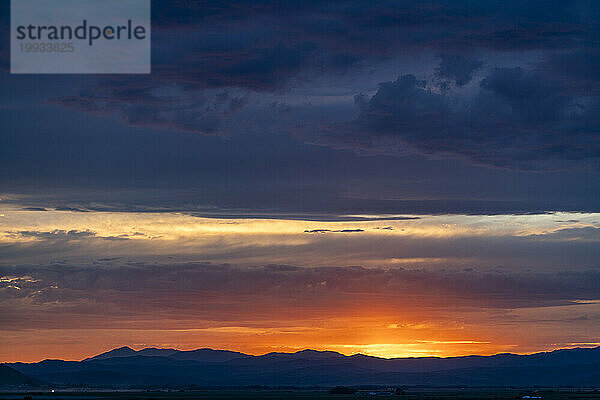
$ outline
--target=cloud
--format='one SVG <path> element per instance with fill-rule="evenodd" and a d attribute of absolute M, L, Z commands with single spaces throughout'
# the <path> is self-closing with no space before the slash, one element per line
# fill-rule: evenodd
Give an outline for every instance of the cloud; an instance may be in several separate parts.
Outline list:
<path fill-rule="evenodd" d="M 90 239 L 113 240 L 127 240 L 129 235 L 104 236 L 100 236 L 95 232 L 88 230 L 68 230 L 56 229 L 51 231 L 34 231 L 30 230 L 12 231 L 6 232 L 10 237 L 19 238 L 33 238 L 41 241 L 54 243 L 54 245 L 61 242 L 66 243 L 72 241 Z"/>
<path fill-rule="evenodd" d="M 303 232 L 308 233 L 330 233 L 328 232 L 335 233 L 353 233 L 364 232 L 364 230 L 362 229 L 347 229 L 339 230 L 319 229 L 315 229 L 311 230 L 306 230 Z"/>
<path fill-rule="evenodd" d="M 597 48 L 581 48 L 565 50 L 548 54 L 540 65 L 539 68 L 556 81 L 561 83 L 562 89 L 567 93 L 574 96 L 590 97 L 591 96 L 595 97 L 600 96 L 600 53 Z"/>
<path fill-rule="evenodd" d="M 153 2 L 153 54 L 156 74 L 171 80 L 179 79 L 187 85 L 198 87 L 242 87 L 254 90 L 273 90 L 307 69 L 344 70 L 363 60 L 388 58 L 395 53 L 433 49 L 441 50 L 472 48 L 513 50 L 553 48 L 585 42 L 587 32 L 594 27 L 594 23 L 581 16 L 580 9 L 584 6 L 592 16 L 596 9 L 595 5 L 576 3 L 544 5 L 543 9 L 515 1 L 508 1 L 501 4 L 483 3 L 478 5 L 457 3 L 452 1 L 404 2 L 374 1 L 367 4 L 345 1 L 331 3 L 319 1 L 277 3 L 266 0 L 258 3 L 228 1 L 193 4 L 183 1 L 163 1 Z M 176 67 L 165 61 L 178 59 Z"/>
<path fill-rule="evenodd" d="M 243 264 L 266 263 L 285 263 L 304 266 L 317 265 L 409 266 L 420 265 L 434 268 L 491 267 L 501 265 L 512 270 L 527 267 L 547 271 L 568 267 L 579 270 L 596 266 L 599 261 L 597 215 L 579 215 L 579 223 L 571 226 L 556 222 L 558 215 L 484 216 L 424 216 L 420 219 L 399 219 L 386 222 L 390 226 L 382 226 L 381 220 L 297 220 L 274 215 L 268 220 L 240 215 L 236 218 L 200 218 L 178 212 L 67 213 L 54 211 L 44 213 L 15 211 L 6 213 L 7 225 L 0 244 L 0 264 L 44 263 L 56 259 L 72 262 L 112 257 L 141 260 L 202 260 Z"/>
<path fill-rule="evenodd" d="M 460 55 L 448 54 L 443 54 L 440 56 L 441 61 L 436 70 L 436 77 L 440 79 L 449 80 L 453 82 L 458 86 L 463 86 L 470 82 L 475 72 L 482 68 L 483 62 Z"/>
<path fill-rule="evenodd" d="M 538 238 L 546 240 L 566 240 L 595 241 L 600 241 L 600 228 L 589 226 L 585 227 L 567 228 L 558 229 L 552 232 L 541 235 L 532 235 L 533 238 Z"/>
<path fill-rule="evenodd" d="M 396 269 L 349 267 L 329 268 L 301 268 L 282 265 L 246 267 L 200 263 L 183 263 L 166 265 L 135 263 L 127 265 L 114 260 L 113 264 L 88 266 L 76 265 L 0 267 L 0 276 L 9 277 L 0 279 L 0 302 L 5 310 L 12 310 L 2 318 L 14 328 L 52 327 L 46 325 L 48 318 L 36 319 L 43 313 L 63 312 L 60 323 L 64 327 L 112 327 L 130 323 L 128 319 L 134 316 L 138 324 L 168 318 L 173 321 L 208 320 L 232 322 L 238 320 L 250 321 L 269 320 L 276 308 L 295 318 L 325 318 L 333 316 L 343 306 L 349 314 L 371 307 L 380 307 L 380 311 L 396 309 L 442 307 L 447 310 L 460 307 L 472 310 L 511 309 L 565 305 L 578 306 L 580 299 L 599 299 L 600 272 L 594 271 L 540 273 L 528 272 L 460 271 L 432 271 L 424 269 Z M 18 286 L 21 290 L 10 290 L 10 286 Z"/>
<path fill-rule="evenodd" d="M 247 97 L 242 94 L 232 94 L 227 91 L 215 91 L 187 92 L 178 87 L 160 86 L 153 87 L 151 83 L 138 81 L 134 79 L 128 80 L 105 79 L 100 81 L 97 86 L 87 88 L 79 94 L 52 99 L 51 103 L 59 104 L 63 106 L 99 115 L 120 114 L 127 125 L 155 128 L 164 128 L 209 135 L 214 135 L 221 131 L 223 120 L 228 118 L 232 114 L 242 109 L 247 103 Z"/>
<path fill-rule="evenodd" d="M 589 175 L 597 172 L 598 83 L 596 35 L 598 4 L 580 1 L 546 4 L 517 1 L 499 3 L 442 1 L 304 2 L 195 2 L 159 0 L 153 3 L 153 73 L 147 76 L 98 75 L 65 77 L 0 75 L 4 89 L 0 98 L 8 132 L 0 138 L 0 172 L 7 191 L 22 193 L 36 186 L 29 194 L 40 199 L 49 191 L 65 195 L 56 207 L 84 205 L 88 196 L 98 203 L 126 203 L 113 208 L 170 208 L 194 212 L 203 207 L 217 207 L 227 213 L 237 209 L 259 214 L 272 210 L 326 218 L 359 210 L 369 213 L 517 213 L 555 210 L 598 211 L 597 186 Z M 388 100 L 380 87 L 379 102 L 372 100 L 378 84 L 413 74 L 416 88 L 390 88 Z M 0 31 L 9 33 L 9 4 L 2 4 Z M 118 198 L 98 200 L 106 187 L 119 191 Z M 524 170 L 561 171 L 551 175 L 519 174 Z M 381 154 L 406 157 L 355 157 L 354 152 L 361 155 Z M 155 187 L 161 199 L 140 191 Z M 449 88 L 440 90 L 439 81 L 448 82 Z M 560 174 L 576 169 L 579 175 Z M 7 55 L 7 41 L 0 48 Z M 516 91 L 501 90 L 513 85 Z"/>
<path fill-rule="evenodd" d="M 588 33 L 595 28 L 595 24 L 580 14 L 583 7 L 591 15 L 597 12 L 595 5 L 574 3 L 562 5 L 535 7 L 536 11 L 518 1 L 507 1 L 500 7 L 495 4 L 459 4 L 450 0 L 422 2 L 410 1 L 400 3 L 381 0 L 364 4 L 348 1 L 330 3 L 321 1 L 275 3 L 268 0 L 257 4 L 233 2 L 191 4 L 185 1 L 163 2 L 153 2 L 153 74 L 149 77 L 125 77 L 111 76 L 88 81 L 81 93 L 57 98 L 56 103 L 88 112 L 120 112 L 126 122 L 135 126 L 165 128 L 211 135 L 224 130 L 220 122 L 224 117 L 221 110 L 207 111 L 213 107 L 201 101 L 205 90 L 229 89 L 262 93 L 286 91 L 292 85 L 308 83 L 321 76 L 334 77 L 354 69 L 365 73 L 383 62 L 406 54 L 441 53 L 441 62 L 436 71 L 437 78 L 461 87 L 469 82 L 482 65 L 481 61 L 460 54 L 502 50 L 506 51 L 545 50 L 570 47 L 585 48 L 589 45 Z M 151 95 L 148 89 L 174 85 L 181 89 L 178 101 L 163 102 Z M 234 112 L 245 104 L 242 97 L 230 102 L 229 112 Z"/>
<path fill-rule="evenodd" d="M 58 211 L 62 211 L 79 212 L 90 212 L 90 210 L 74 207 L 66 207 L 62 206 L 64 207 L 56 207 L 55 210 Z"/>
<path fill-rule="evenodd" d="M 72 230 L 67 231 L 63 230 L 57 229 L 52 231 L 21 231 L 13 232 L 11 233 L 22 237 L 26 237 L 39 239 L 46 240 L 71 240 L 84 238 L 95 237 L 97 233 L 86 230 L 87 231 Z"/>
<path fill-rule="evenodd" d="M 529 71 L 517 68 L 494 68 L 479 84 L 479 90 L 473 95 L 446 94 L 434 91 L 426 80 L 420 80 L 412 75 L 403 75 L 394 81 L 381 83 L 378 90 L 362 108 L 359 118 L 352 123 L 334 124 L 324 128 L 320 135 L 312 135 L 315 143 L 388 154 L 418 153 L 434 157 L 458 157 L 479 165 L 521 170 L 589 168 L 600 170 L 600 119 L 600 99 L 589 99 L 586 106 L 579 106 L 575 97 L 564 92 L 561 85 L 537 71 Z"/>
<path fill-rule="evenodd" d="M 551 122 L 558 122 L 568 117 L 568 108 L 573 99 L 564 95 L 556 83 L 546 79 L 539 73 L 526 71 L 519 67 L 515 68 L 498 68 L 480 82 L 481 91 L 480 95 L 482 99 L 492 98 L 502 100 L 510 106 L 510 116 L 516 117 L 518 122 L 522 123 L 525 128 L 540 130 L 548 130 L 546 123 Z M 504 124 L 509 121 L 497 121 Z M 492 111 L 485 108 L 485 111 Z"/>

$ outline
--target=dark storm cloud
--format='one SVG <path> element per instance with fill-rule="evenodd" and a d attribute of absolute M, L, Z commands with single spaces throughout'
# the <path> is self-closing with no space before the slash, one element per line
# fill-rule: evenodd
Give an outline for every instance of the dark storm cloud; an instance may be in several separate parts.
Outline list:
<path fill-rule="evenodd" d="M 600 98 L 585 99 L 581 105 L 576 97 L 565 92 L 561 84 L 551 80 L 538 71 L 527 71 L 517 68 L 495 68 L 481 81 L 477 93 L 463 98 L 433 91 L 425 80 L 418 80 L 412 75 L 403 75 L 394 81 L 381 83 L 377 92 L 362 109 L 360 117 L 355 123 L 334 126 L 315 141 L 327 144 L 360 148 L 369 151 L 388 153 L 417 152 L 422 154 L 440 156 L 446 155 L 462 157 L 474 163 L 496 167 L 531 170 L 553 167 L 552 163 L 558 163 L 558 168 L 581 167 L 600 170 Z"/>
<path fill-rule="evenodd" d="M 228 1 L 200 2 L 155 0 L 152 4 L 153 48 L 153 79 L 176 81 L 187 87 L 240 87 L 256 90 L 272 90 L 305 68 L 345 69 L 364 59 L 389 58 L 404 50 L 417 51 L 421 49 L 493 49 L 514 50 L 585 46 L 598 39 L 596 30 L 600 6 L 587 1 L 561 2 L 515 1 L 493 2 L 461 1 L 405 1 L 401 2 L 381 0 L 366 3 L 350 1 L 290 1 L 284 2 L 262 1 Z M 4 4 L 1 12 L 3 20 L 8 21 L 8 5 Z"/>
<path fill-rule="evenodd" d="M 177 46 L 190 46 L 189 59 L 182 51 L 184 66 L 187 60 L 194 61 L 201 69 L 213 64 L 210 70 L 192 75 L 197 79 L 206 79 L 208 83 L 259 88 L 275 87 L 279 81 L 294 75 L 304 61 L 311 61 L 311 65 L 337 68 L 350 66 L 362 59 L 372 57 L 391 57 L 401 48 L 437 48 L 441 50 L 470 48 L 511 49 L 536 48 L 540 49 L 582 45 L 594 38 L 599 6 L 583 1 L 566 4 L 562 2 L 511 1 L 501 2 L 409 1 L 399 2 L 382 0 L 366 3 L 350 1 L 329 2 L 325 1 L 258 2 L 236 1 L 192 4 L 186 1 L 154 1 L 153 6 L 153 26 L 158 28 L 158 44 L 163 34 L 175 32 L 187 38 Z M 167 54 L 179 49 L 171 42 Z M 317 58 L 308 60 L 310 53 Z M 225 59 L 216 56 L 227 55 Z"/>
<path fill-rule="evenodd" d="M 227 26 L 235 32 L 242 27 L 251 32 L 251 27 L 262 24 L 288 40 L 294 40 L 292 33 L 305 33 L 296 37 L 342 44 L 364 51 L 379 52 L 394 46 L 399 42 L 404 45 L 449 47 L 479 46 L 504 49 L 553 47 L 585 40 L 595 33 L 591 30 L 597 25 L 598 6 L 585 0 L 567 3 L 558 1 L 516 1 L 492 2 L 436 0 L 426 2 L 413 0 L 400 2 L 380 0 L 366 3 L 350 1 L 329 2 L 325 1 L 290 1 L 286 2 L 264 1 L 231 1 L 192 3 L 185 1 L 153 1 L 153 20 L 163 29 L 199 26 Z M 377 40 L 382 38 L 395 40 Z"/>
<path fill-rule="evenodd" d="M 160 86 L 154 87 L 151 82 L 144 82 L 142 78 L 116 79 L 102 79 L 95 87 L 82 90 L 79 95 L 69 96 L 53 99 L 51 103 L 98 115 L 120 114 L 128 125 L 168 129 L 174 129 L 182 131 L 212 135 L 219 131 L 222 119 L 243 108 L 247 104 L 247 99 L 243 94 L 231 95 L 226 91 L 208 92 L 188 94 L 176 88 Z"/>
<path fill-rule="evenodd" d="M 417 1 L 395 2 L 382 0 L 366 3 L 347 1 L 334 2 L 316 1 L 305 2 L 235 1 L 191 3 L 187 1 L 153 1 L 153 75 L 148 78 L 127 78 L 127 82 L 116 78 L 116 85 L 111 85 L 112 78 L 104 79 L 77 95 L 58 99 L 61 104 L 90 112 L 108 110 L 121 112 L 127 122 L 134 125 L 169 128 L 198 133 L 213 134 L 222 129 L 220 111 L 206 111 L 202 101 L 162 102 L 150 96 L 147 88 L 175 84 L 201 98 L 199 91 L 217 88 L 234 88 L 259 92 L 277 91 L 289 86 L 290 80 L 308 81 L 316 76 L 342 73 L 351 68 L 371 68 L 379 62 L 412 53 L 434 52 L 454 50 L 457 54 L 443 53 L 437 75 L 460 86 L 465 85 L 482 65 L 480 60 L 459 55 L 461 51 L 521 51 L 525 49 L 587 48 L 597 42 L 597 23 L 593 18 L 599 7 L 588 2 L 561 3 L 509 1 L 500 3 L 438 1 L 422 2 Z M 239 100 L 230 104 L 231 112 L 239 108 Z"/>
<path fill-rule="evenodd" d="M 282 307 L 303 314 L 311 311 L 321 315 L 336 312 L 338 306 L 362 303 L 365 307 L 381 301 L 381 308 L 416 305 L 423 307 L 470 307 L 476 309 L 507 309 L 569 305 L 583 299 L 598 299 L 600 295 L 600 273 L 596 271 L 540 273 L 527 272 L 461 271 L 430 271 L 422 269 L 367 269 L 359 267 L 303 268 L 276 265 L 253 267 L 191 263 L 166 265 L 148 264 L 122 264 L 116 260 L 113 265 L 95 265 L 91 268 L 73 265 L 0 267 L 0 302 L 6 311 L 1 318 L 15 327 L 51 327 L 55 324 L 43 316 L 44 312 L 62 310 L 61 326 L 75 327 L 119 324 L 114 318 L 122 317 L 124 324 L 133 315 L 142 322 L 147 315 L 156 318 L 163 316 L 183 320 L 202 318 L 216 320 L 259 320 L 272 318 L 271 312 Z M 378 296 L 372 296 L 374 289 Z"/>
<path fill-rule="evenodd" d="M 52 206 L 113 210 L 181 210 L 200 213 L 215 208 L 214 215 L 241 212 L 263 216 L 275 210 L 302 218 L 336 219 L 351 213 L 526 213 L 552 210 L 599 211 L 597 179 L 588 175 L 597 170 L 599 89 L 598 62 L 600 3 L 585 1 L 384 1 L 221 1 L 201 2 L 159 0 L 152 3 L 152 74 L 148 76 L 14 76 L 3 72 L 8 70 L 9 40 L 0 40 L 1 83 L 0 108 L 5 128 L 0 136 L 1 177 L 7 192 L 21 193 L 38 187 L 27 205 L 43 208 L 46 189 L 64 196 Z M 8 38 L 10 2 L 0 2 L 0 36 Z M 389 82 L 373 97 L 376 84 L 412 73 L 415 77 L 413 87 Z M 543 176 L 513 172 L 527 170 L 571 171 L 588 167 L 587 173 Z M 410 158 L 357 157 L 338 148 L 357 150 L 360 154 L 423 155 Z M 140 191 L 136 200 L 126 198 L 143 186 L 172 197 L 164 200 Z M 102 194 L 107 187 L 131 190 L 110 196 Z M 300 129 L 305 144 L 287 139 Z M 481 165 L 505 168 L 506 174 L 485 169 Z M 334 121 L 353 121 L 357 123 L 331 126 Z M 309 143 L 327 144 L 329 148 L 317 148 Z M 468 166 L 447 158 L 468 160 Z M 350 99 L 357 95 L 358 111 Z M 84 191 L 102 188 L 90 196 Z M 313 97 L 327 99 L 320 105 Z M 67 196 L 62 188 L 74 189 Z M 118 115 L 127 127 L 114 119 Z"/>
<path fill-rule="evenodd" d="M 459 86 L 463 86 L 471 81 L 475 72 L 483 67 L 483 62 L 460 55 L 448 54 L 441 54 L 441 61 L 436 71 L 436 76 L 441 79 L 446 79 L 452 81 Z"/>
<path fill-rule="evenodd" d="M 592 96 L 596 97 L 600 95 L 600 49 L 595 45 L 594 47 L 581 49 L 569 50 L 548 55 L 544 61 L 540 66 L 541 70 L 560 83 L 565 92 L 575 96 Z"/>

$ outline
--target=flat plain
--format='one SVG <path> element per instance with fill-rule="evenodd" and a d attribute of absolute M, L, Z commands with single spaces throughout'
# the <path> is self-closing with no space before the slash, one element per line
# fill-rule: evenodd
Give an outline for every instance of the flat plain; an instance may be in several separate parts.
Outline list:
<path fill-rule="evenodd" d="M 600 389 L 528 389 L 524 388 L 506 389 L 501 388 L 479 389 L 472 388 L 460 389 L 435 389 L 416 388 L 405 390 L 404 394 L 398 395 L 381 390 L 362 390 L 354 394 L 330 394 L 328 390 L 323 389 L 303 390 L 253 390 L 239 389 L 180 391 L 102 391 L 94 392 L 90 391 L 24 392 L 0 392 L 0 399 L 13 400 L 29 399 L 34 400 L 202 400 L 321 400 L 375 399 L 416 400 L 483 400 L 492 399 L 499 400 L 534 399 L 557 400 L 585 400 L 600 399 Z"/>

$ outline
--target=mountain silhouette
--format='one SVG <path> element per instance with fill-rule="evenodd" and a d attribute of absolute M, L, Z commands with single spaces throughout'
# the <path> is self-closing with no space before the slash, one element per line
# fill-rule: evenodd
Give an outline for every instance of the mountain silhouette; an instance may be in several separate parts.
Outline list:
<path fill-rule="evenodd" d="M 124 347 L 117 348 L 101 354 L 86 359 L 83 361 L 106 359 L 116 357 L 126 357 L 131 356 L 136 354 L 137 352 L 131 348 L 126 346 L 122 346 Z"/>
<path fill-rule="evenodd" d="M 35 387 L 40 386 L 44 384 L 42 380 L 32 378 L 10 367 L 0 363 L 0 386 L 4 387 L 19 386 L 26 386 Z"/>
<path fill-rule="evenodd" d="M 563 386 L 600 385 L 598 372 L 600 368 L 600 347 L 567 349 L 524 355 L 506 353 L 491 356 L 429 357 L 384 359 L 360 354 L 349 356 L 330 351 L 303 350 L 295 353 L 280 353 L 276 352 L 255 356 L 232 351 L 205 348 L 191 351 L 150 348 L 135 350 L 128 347 L 122 347 L 79 361 L 46 360 L 36 363 L 14 363 L 8 365 L 21 373 L 33 378 L 57 384 L 83 384 L 95 386 L 180 386 L 184 385 L 223 386 L 266 385 L 272 386 L 403 385 L 450 386 L 529 386 L 533 385 L 552 386 Z"/>
<path fill-rule="evenodd" d="M 205 348 L 188 351 L 183 351 L 172 349 L 146 348 L 137 351 L 125 346 L 85 359 L 84 361 L 99 360 L 121 357 L 142 356 L 154 356 L 167 357 L 178 360 L 186 360 L 210 362 L 217 362 L 228 361 L 235 358 L 251 357 L 245 354 L 237 352 L 224 350 L 214 350 L 209 348 Z"/>

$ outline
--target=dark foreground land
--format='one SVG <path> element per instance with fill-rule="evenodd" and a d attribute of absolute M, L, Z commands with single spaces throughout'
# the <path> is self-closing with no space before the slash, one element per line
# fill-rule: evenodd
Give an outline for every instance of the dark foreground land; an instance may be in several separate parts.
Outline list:
<path fill-rule="evenodd" d="M 8 392 L 0 393 L 0 399 L 15 400 L 149 400 L 250 400 L 342 400 L 353 399 L 436 400 L 481 400 L 494 399 L 498 400 L 538 398 L 549 400 L 583 400 L 600 399 L 600 389 L 453 389 L 432 389 L 414 388 L 405 390 L 404 394 L 399 395 L 388 393 L 384 390 L 361 390 L 354 394 L 330 394 L 328 390 L 227 390 L 204 390 L 184 392 L 162 391 L 80 392 L 48 392 Z"/>
<path fill-rule="evenodd" d="M 160 388 L 204 389 L 209 388 L 331 388 L 337 386 L 368 387 L 394 385 L 425 388 L 457 388 L 461 387 L 480 388 L 531 388 L 535 387 L 558 388 L 587 388 L 600 386 L 600 346 L 593 348 L 565 349 L 526 355 L 512 354 L 499 354 L 491 356 L 431 357 L 385 359 L 358 354 L 350 356 L 330 351 L 303 350 L 293 353 L 273 353 L 257 356 L 230 351 L 205 348 L 189 351 L 149 348 L 136 351 L 126 346 L 79 361 L 45 360 L 35 363 L 11 363 L 0 365 L 0 388 L 9 386 L 47 388 L 106 388 L 123 389 L 137 388 L 141 390 Z"/>

